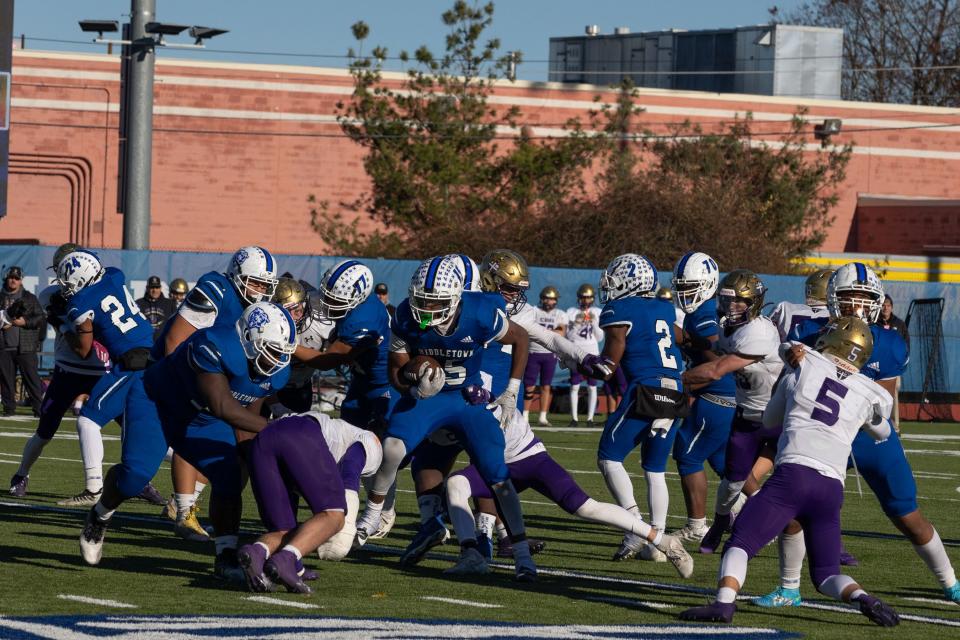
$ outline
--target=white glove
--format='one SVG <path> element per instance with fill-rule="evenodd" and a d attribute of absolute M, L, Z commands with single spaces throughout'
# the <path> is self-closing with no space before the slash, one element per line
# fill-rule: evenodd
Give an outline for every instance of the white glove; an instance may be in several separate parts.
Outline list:
<path fill-rule="evenodd" d="M 346 490 L 345 494 L 347 505 L 347 510 L 343 527 L 318 548 L 318 555 L 321 560 L 339 561 L 346 557 L 351 549 L 357 530 L 355 523 L 359 508 L 359 498 L 356 491 Z"/>
<path fill-rule="evenodd" d="M 505 390 L 499 396 L 486 406 L 487 409 L 494 410 L 499 406 L 501 410 L 500 419 L 501 428 L 505 429 L 512 419 L 516 411 L 521 381 L 515 378 L 511 378 Z"/>
<path fill-rule="evenodd" d="M 430 364 L 426 362 L 421 365 L 417 373 L 417 382 L 415 386 L 410 388 L 410 393 L 414 398 L 421 399 L 432 397 L 441 391 L 445 384 L 445 372 L 443 368 L 433 370 L 433 374 L 429 375 Z"/>

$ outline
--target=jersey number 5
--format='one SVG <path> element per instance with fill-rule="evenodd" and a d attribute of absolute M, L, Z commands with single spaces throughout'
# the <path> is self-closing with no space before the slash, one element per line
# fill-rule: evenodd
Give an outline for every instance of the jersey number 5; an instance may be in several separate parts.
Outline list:
<path fill-rule="evenodd" d="M 663 367 L 673 369 L 677 369 L 677 361 L 675 356 L 667 353 L 667 349 L 672 348 L 672 328 L 670 324 L 664 320 L 657 320 L 655 327 L 657 334 L 662 334 L 662 337 L 658 341 L 659 351 Z"/>
<path fill-rule="evenodd" d="M 111 295 L 106 297 L 102 300 L 101 307 L 102 311 L 109 314 L 112 322 L 119 331 L 124 334 L 137 326 L 134 316 L 140 313 L 139 308 L 128 290 L 124 286 L 124 291 L 126 295 L 126 307 L 116 297 Z M 127 316 L 128 307 L 131 315 Z"/>
<path fill-rule="evenodd" d="M 840 412 L 840 405 L 839 400 L 843 399 L 848 392 L 848 388 L 836 381 L 828 378 L 824 380 L 815 402 L 818 406 L 814 408 L 811 414 L 811 418 L 820 422 L 828 426 L 833 426 L 839 420 Z M 836 397 L 830 396 L 831 392 Z"/>

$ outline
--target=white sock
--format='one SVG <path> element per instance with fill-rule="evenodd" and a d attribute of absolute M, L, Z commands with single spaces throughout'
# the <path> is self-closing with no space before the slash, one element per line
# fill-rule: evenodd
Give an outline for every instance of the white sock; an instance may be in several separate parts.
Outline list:
<path fill-rule="evenodd" d="M 580 383 L 575 385 L 571 385 L 570 390 L 570 395 L 571 417 L 574 422 L 578 421 L 579 397 Z"/>
<path fill-rule="evenodd" d="M 823 594 L 833 598 L 842 602 L 842 593 L 848 586 L 855 583 L 854 579 L 848 576 L 841 574 L 837 574 L 828 577 L 818 586 L 818 590 Z M 854 592 L 854 594 L 860 593 L 854 597 L 851 597 L 851 601 L 860 595 L 866 594 L 859 589 Z"/>
<path fill-rule="evenodd" d="M 380 524 L 383 507 L 382 503 L 374 503 L 369 498 L 376 494 L 371 493 L 368 497 L 363 513 L 357 522 L 357 527 L 358 531 L 362 530 L 368 535 L 375 533 L 378 529 Z"/>
<path fill-rule="evenodd" d="M 947 588 L 951 587 L 957 582 L 955 573 L 938 532 L 934 529 L 933 536 L 929 542 L 923 545 L 913 545 L 916 552 L 935 576 L 942 587 Z"/>
<path fill-rule="evenodd" d="M 496 524 L 496 517 L 490 514 L 480 512 L 476 516 L 476 532 L 485 535 L 489 540 L 493 540 L 493 535 Z"/>
<path fill-rule="evenodd" d="M 525 409 L 523 412 L 523 419 L 529 423 L 529 410 Z"/>
<path fill-rule="evenodd" d="M 587 422 L 592 421 L 595 415 L 597 404 L 597 386 L 587 385 Z"/>
<path fill-rule="evenodd" d="M 718 589 L 716 597 L 717 602 L 728 604 L 734 603 L 738 592 L 728 587 L 722 587 Z"/>
<path fill-rule="evenodd" d="M 186 494 L 176 493 L 175 492 L 174 497 L 177 509 L 177 519 L 180 520 L 184 519 L 188 514 L 195 501 L 195 494 L 191 493 Z"/>
<path fill-rule="evenodd" d="M 637 514 L 626 510 L 617 505 L 599 502 L 593 499 L 589 499 L 576 511 L 575 515 L 586 520 L 612 526 L 646 539 L 651 529 L 650 525 L 642 521 Z"/>
<path fill-rule="evenodd" d="M 664 531 L 666 524 L 666 520 L 669 502 L 669 495 L 664 472 L 645 472 L 645 477 L 647 485 L 647 495 L 651 525 L 660 531 Z"/>
<path fill-rule="evenodd" d="M 193 496 L 194 503 L 196 502 L 203 491 L 207 485 L 199 480 L 195 482 L 195 490 Z"/>
<path fill-rule="evenodd" d="M 862 596 L 869 595 L 862 589 L 855 589 L 850 595 L 850 601 L 853 602 L 859 600 Z"/>
<path fill-rule="evenodd" d="M 387 493 L 386 497 L 384 501 L 384 511 L 395 511 L 397 485 L 395 481 L 391 486 Z"/>
<path fill-rule="evenodd" d="M 50 440 L 42 438 L 35 432 L 28 440 L 24 447 L 23 453 L 17 475 L 24 476 L 29 476 L 30 469 L 40 456 L 43 449 Z"/>
<path fill-rule="evenodd" d="M 803 562 L 805 554 L 805 543 L 802 531 L 795 534 L 781 533 L 778 540 L 778 545 L 780 565 L 781 586 L 786 589 L 799 589 Z"/>
<path fill-rule="evenodd" d="M 112 517 L 116 510 L 109 510 L 103 505 L 99 501 L 94 505 L 94 509 L 99 518 L 103 521 L 107 521 Z"/>
<path fill-rule="evenodd" d="M 700 530 L 706 527 L 706 518 L 689 518 L 688 516 L 687 526 L 695 530 Z"/>
<path fill-rule="evenodd" d="M 542 421 L 546 421 L 547 413 L 546 411 L 540 411 L 539 415 L 539 419 L 542 423 Z"/>
<path fill-rule="evenodd" d="M 424 524 L 437 515 L 441 509 L 441 497 L 436 494 L 426 494 L 417 497 L 420 516 L 420 523 Z"/>
<path fill-rule="evenodd" d="M 265 558 L 269 558 L 271 554 L 269 547 L 264 543 L 259 541 L 255 543 L 254 542 L 255 546 L 259 546 L 262 547 L 265 552 Z"/>
<path fill-rule="evenodd" d="M 497 521 L 496 524 L 497 539 L 500 540 L 509 539 L 509 534 L 505 526 L 502 521 Z"/>
<path fill-rule="evenodd" d="M 458 541 L 461 545 L 470 540 L 476 542 L 476 523 L 470 505 L 471 490 L 469 481 L 465 476 L 455 475 L 448 478 L 446 485 L 448 508 L 449 515 Z"/>
<path fill-rule="evenodd" d="M 730 547 L 725 551 L 721 560 L 721 564 L 719 573 L 721 578 L 731 577 L 737 581 L 741 589 L 743 588 L 747 572 L 748 558 L 746 551 L 738 547 Z"/>
<path fill-rule="evenodd" d="M 80 442 L 81 456 L 83 461 L 86 489 L 92 493 L 99 493 L 103 487 L 103 475 L 102 471 L 104 451 L 100 426 L 88 418 L 80 416 L 77 420 L 76 427 Z"/>
<path fill-rule="evenodd" d="M 301 560 L 302 556 L 301 552 L 295 547 L 289 544 L 287 544 L 280 550 L 285 551 L 292 553 L 295 556 L 297 560 Z"/>
<path fill-rule="evenodd" d="M 626 471 L 622 462 L 607 460 L 598 460 L 598 466 L 611 493 L 619 505 L 628 510 L 637 506 L 633 491 L 633 486 L 630 478 Z"/>
<path fill-rule="evenodd" d="M 238 535 L 228 535 L 216 536 L 214 540 L 215 542 L 216 554 L 219 555 L 226 549 L 236 549 L 238 544 Z"/>

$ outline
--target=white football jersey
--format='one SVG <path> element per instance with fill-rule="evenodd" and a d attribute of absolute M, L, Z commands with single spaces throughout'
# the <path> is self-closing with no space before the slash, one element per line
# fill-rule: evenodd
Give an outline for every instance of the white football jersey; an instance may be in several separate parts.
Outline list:
<path fill-rule="evenodd" d="M 527 305 L 531 307 L 533 322 L 547 330 L 561 329 L 566 330 L 568 322 L 566 314 L 559 307 L 547 312 L 538 306 Z M 550 353 L 551 351 L 537 342 L 533 342 L 530 345 L 530 353 Z"/>
<path fill-rule="evenodd" d="M 760 421 L 765 407 L 770 398 L 773 386 L 777 379 L 783 366 L 783 362 L 778 353 L 780 342 L 778 331 L 767 317 L 760 316 L 735 329 L 730 335 L 726 335 L 726 330 L 722 328 L 717 344 L 718 353 L 760 358 L 760 359 L 735 372 L 736 388 L 736 403 L 747 420 Z"/>
<path fill-rule="evenodd" d="M 599 347 L 599 342 L 603 337 L 603 332 L 599 325 L 600 308 L 594 306 L 584 310 L 577 307 L 571 307 L 565 312 L 568 320 L 565 336 L 568 340 L 580 346 L 588 353 L 596 355 L 600 354 Z"/>
<path fill-rule="evenodd" d="M 307 416 L 313 419 L 319 424 L 328 447 L 335 461 L 339 463 L 350 446 L 358 442 L 362 444 L 366 453 L 366 462 L 361 474 L 362 477 L 370 476 L 378 470 L 382 460 L 382 449 L 379 440 L 372 432 L 357 428 L 344 420 L 333 418 L 321 412 L 311 411 L 300 415 Z"/>
<path fill-rule="evenodd" d="M 837 374 L 837 366 L 820 353 L 808 349 L 799 367 L 784 376 L 768 406 L 772 419 L 783 417 L 783 433 L 779 441 L 776 464 L 789 463 L 807 466 L 826 476 L 844 481 L 852 442 L 861 428 L 873 420 L 875 414 L 888 418 L 892 407 L 892 399 L 889 393 L 862 374 L 852 374 L 842 379 Z"/>
<path fill-rule="evenodd" d="M 111 369 L 111 362 L 106 349 L 93 348 L 86 358 L 81 358 L 71 347 L 68 341 L 58 327 L 55 331 L 55 365 L 66 372 L 84 375 L 101 376 Z M 52 285 L 43 289 L 37 296 L 40 306 L 45 310 L 50 303 L 51 297 L 61 289 L 58 285 Z M 63 326 L 72 328 L 69 323 Z"/>
<path fill-rule="evenodd" d="M 322 321 L 314 318 L 309 318 L 302 331 L 297 333 L 297 341 L 299 345 L 321 352 L 326 350 L 331 335 L 335 328 L 334 323 Z M 295 359 L 291 363 L 291 371 L 288 386 L 299 387 L 304 385 L 315 373 L 316 369 Z"/>
<path fill-rule="evenodd" d="M 518 313 L 510 317 L 510 320 L 527 331 L 530 338 L 530 351 L 541 353 L 551 352 L 557 354 L 565 364 L 565 366 L 572 366 L 576 363 L 581 362 L 587 353 L 581 345 L 572 342 L 553 331 L 540 325 L 537 320 L 537 314 L 538 308 L 526 304 Z M 512 354 L 512 347 L 506 344 L 504 351 Z"/>
<path fill-rule="evenodd" d="M 794 327 L 809 319 L 829 318 L 829 313 L 825 305 L 823 306 L 812 307 L 805 304 L 794 303 L 785 301 L 778 304 L 770 315 L 770 319 L 778 329 L 781 341 L 785 341 Z"/>
<path fill-rule="evenodd" d="M 504 427 L 505 447 L 504 455 L 506 463 L 516 462 L 546 450 L 545 446 L 541 441 L 531 446 L 535 436 L 529 423 L 523 416 L 522 412 L 518 410 L 514 414 L 513 419 Z M 492 389 L 492 377 L 489 373 L 481 371 L 482 386 L 489 391 Z M 495 414 L 499 418 L 501 409 L 497 408 Z"/>

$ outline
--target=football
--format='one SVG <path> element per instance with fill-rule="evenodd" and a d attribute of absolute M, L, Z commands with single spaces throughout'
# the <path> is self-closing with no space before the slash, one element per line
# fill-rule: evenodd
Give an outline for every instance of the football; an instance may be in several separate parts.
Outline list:
<path fill-rule="evenodd" d="M 432 381 L 436 376 L 441 374 L 443 370 L 442 366 L 437 360 L 430 356 L 423 355 L 419 355 L 412 358 L 403 368 L 402 373 L 407 380 L 415 384 L 420 380 L 421 374 L 426 376 Z M 424 369 L 424 365 L 429 365 L 425 368 Z"/>

